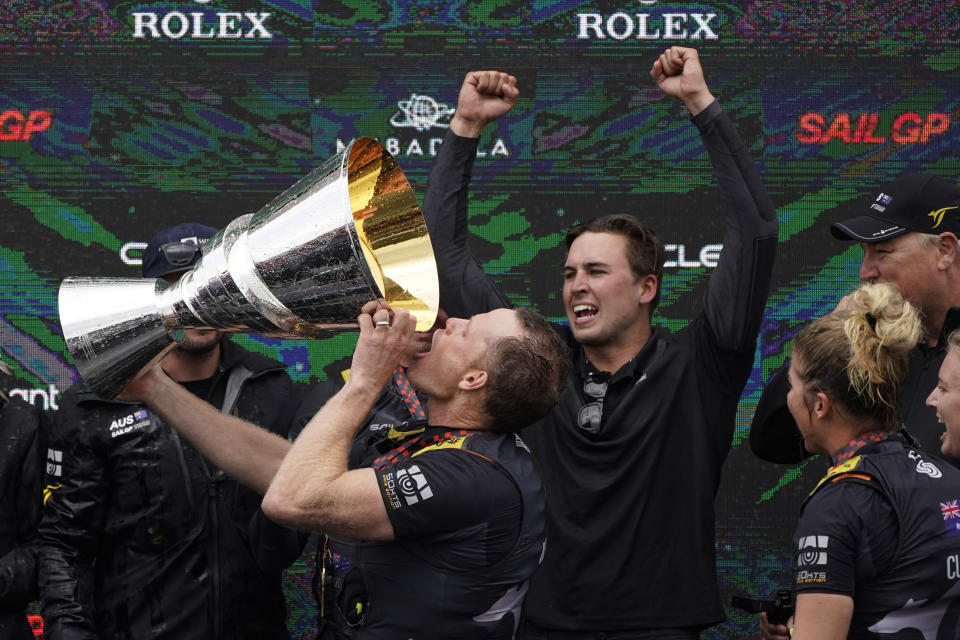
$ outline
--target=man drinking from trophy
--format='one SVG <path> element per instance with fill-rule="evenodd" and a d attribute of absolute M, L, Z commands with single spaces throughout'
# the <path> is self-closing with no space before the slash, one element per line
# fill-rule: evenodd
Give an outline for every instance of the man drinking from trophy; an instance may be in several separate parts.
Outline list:
<path fill-rule="evenodd" d="M 318 637 L 337 637 L 352 629 L 357 639 L 410 637 L 513 638 L 528 580 L 539 564 L 545 536 L 544 501 L 540 481 L 527 448 L 514 432 L 544 416 L 558 399 L 566 373 L 567 349 L 543 317 L 528 309 L 500 309 L 468 319 L 451 318 L 433 336 L 429 353 L 415 353 L 415 319 L 405 310 L 390 311 L 382 302 L 371 302 L 358 317 L 360 334 L 347 384 L 323 406 L 293 443 L 249 423 L 221 414 L 153 367 L 124 391 L 124 398 L 141 400 L 237 480 L 264 494 L 263 512 L 282 525 L 324 533 L 319 602 L 324 622 Z M 350 447 L 398 365 L 408 365 L 407 374 L 414 388 L 430 395 L 430 414 L 422 432 L 376 458 L 368 468 L 349 469 Z"/>

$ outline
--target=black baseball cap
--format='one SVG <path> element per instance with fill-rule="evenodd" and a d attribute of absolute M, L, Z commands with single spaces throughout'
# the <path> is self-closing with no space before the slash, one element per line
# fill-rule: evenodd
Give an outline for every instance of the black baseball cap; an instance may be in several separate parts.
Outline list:
<path fill-rule="evenodd" d="M 149 242 L 142 255 L 142 276 L 148 278 L 156 278 L 169 274 L 188 270 L 201 258 L 201 249 L 206 242 L 217 233 L 217 229 L 197 223 L 184 223 L 159 231 Z"/>
<path fill-rule="evenodd" d="M 911 231 L 930 234 L 951 232 L 960 237 L 960 188 L 936 176 L 928 174 L 907 174 L 884 186 L 876 196 L 863 215 L 831 225 L 831 233 L 836 239 L 871 243 L 889 239 Z"/>

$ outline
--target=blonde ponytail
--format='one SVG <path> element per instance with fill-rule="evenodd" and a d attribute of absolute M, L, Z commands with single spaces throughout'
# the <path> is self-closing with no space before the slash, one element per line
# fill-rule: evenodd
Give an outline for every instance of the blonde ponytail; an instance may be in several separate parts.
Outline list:
<path fill-rule="evenodd" d="M 880 422 L 884 429 L 896 428 L 897 398 L 908 368 L 908 354 L 922 338 L 922 320 L 917 310 L 901 296 L 895 286 L 884 283 L 863 285 L 851 295 L 846 307 L 816 320 L 803 330 L 795 342 L 794 349 L 801 354 L 805 370 L 799 373 L 802 380 L 829 395 L 858 417 Z"/>
<path fill-rule="evenodd" d="M 848 378 L 852 387 L 872 403 L 880 403 L 893 406 L 902 380 L 905 376 L 909 351 L 915 347 L 922 337 L 922 323 L 919 315 L 913 306 L 901 296 L 896 288 L 889 284 L 870 284 L 862 287 L 853 293 L 844 324 L 844 331 L 850 343 L 851 353 L 847 369 Z"/>

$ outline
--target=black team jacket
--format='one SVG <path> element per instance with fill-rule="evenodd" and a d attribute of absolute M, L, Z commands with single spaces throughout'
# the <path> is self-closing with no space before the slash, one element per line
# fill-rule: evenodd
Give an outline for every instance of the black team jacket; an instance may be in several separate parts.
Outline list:
<path fill-rule="evenodd" d="M 250 543 L 250 528 L 262 526 L 261 496 L 224 475 L 142 404 L 102 401 L 81 383 L 65 392 L 49 441 L 44 513 L 41 529 L 41 580 L 46 637 L 52 639 L 151 640 L 287 639 L 280 570 L 263 570 Z M 221 366 L 206 396 L 232 414 L 286 437 L 299 398 L 297 389 L 278 361 L 245 351 L 228 340 L 222 340 Z"/>
<path fill-rule="evenodd" d="M 25 614 L 26 606 L 37 598 L 37 528 L 41 514 L 41 500 L 43 484 L 43 438 L 48 424 L 45 415 L 36 407 L 14 397 L 4 403 L 0 398 L 0 496 L 0 640 L 26 640 L 34 637 Z"/>

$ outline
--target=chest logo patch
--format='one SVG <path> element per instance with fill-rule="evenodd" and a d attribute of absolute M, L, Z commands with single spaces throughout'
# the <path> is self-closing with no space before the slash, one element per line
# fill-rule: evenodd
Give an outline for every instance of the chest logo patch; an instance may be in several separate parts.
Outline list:
<path fill-rule="evenodd" d="M 141 409 L 123 417 L 114 419 L 109 426 L 110 437 L 113 438 L 130 433 L 150 425 L 149 415 L 146 410 Z"/>

